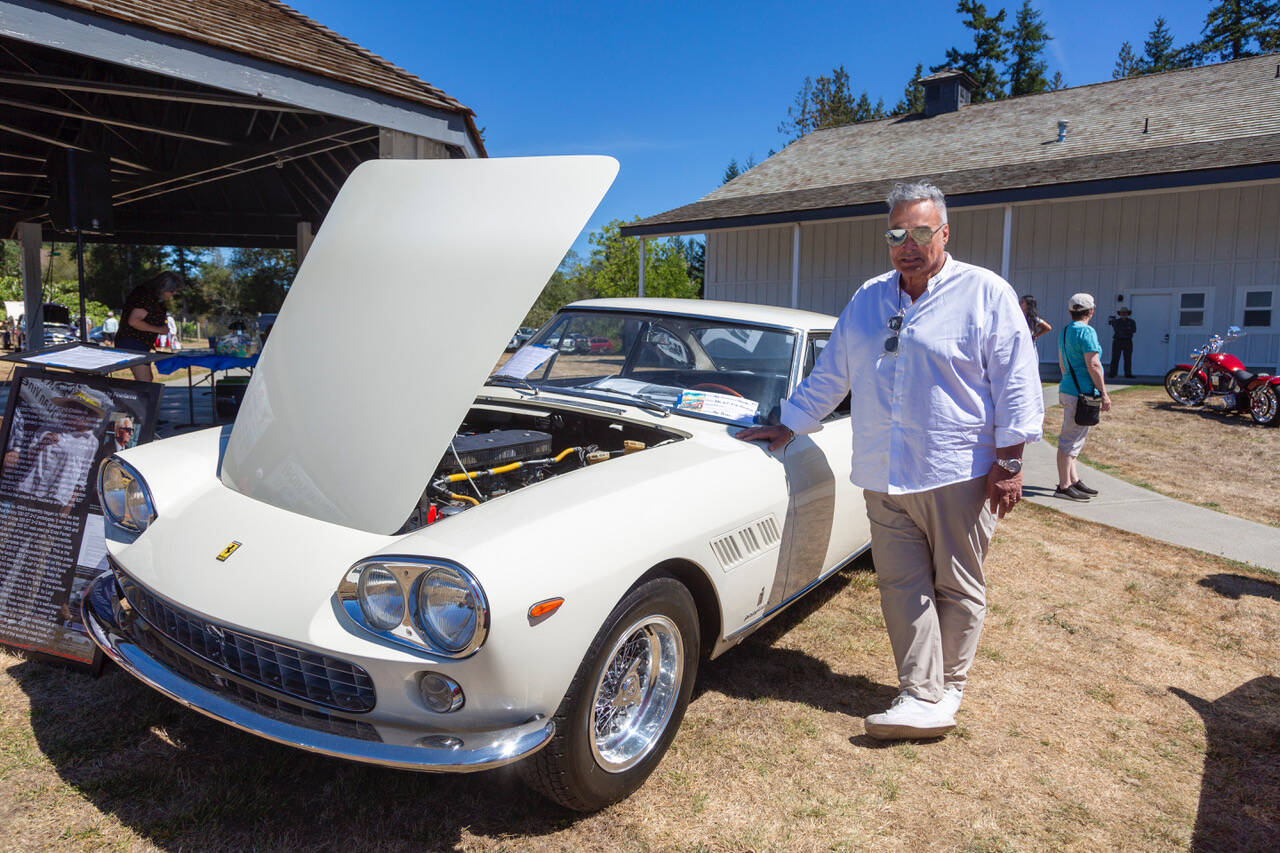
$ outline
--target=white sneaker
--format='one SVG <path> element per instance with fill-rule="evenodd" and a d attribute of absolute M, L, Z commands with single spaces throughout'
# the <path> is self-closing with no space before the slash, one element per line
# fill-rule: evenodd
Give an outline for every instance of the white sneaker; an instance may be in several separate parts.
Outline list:
<path fill-rule="evenodd" d="M 938 737 L 945 734 L 955 727 L 954 712 L 946 698 L 938 702 L 927 702 L 903 690 L 886 712 L 869 715 L 865 721 L 866 734 L 879 740 Z"/>
<path fill-rule="evenodd" d="M 963 696 L 962 690 L 952 685 L 949 685 L 944 688 L 944 693 L 943 697 L 938 704 L 942 708 L 944 708 L 949 715 L 953 717 L 959 711 Z"/>

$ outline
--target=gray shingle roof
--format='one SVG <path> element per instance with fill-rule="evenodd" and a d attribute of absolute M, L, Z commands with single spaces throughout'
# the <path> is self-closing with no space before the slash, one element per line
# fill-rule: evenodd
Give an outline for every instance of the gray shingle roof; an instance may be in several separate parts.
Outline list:
<path fill-rule="evenodd" d="M 732 228 L 732 218 L 786 221 L 789 213 L 857 215 L 870 204 L 878 211 L 893 180 L 924 178 L 935 182 L 950 196 L 1042 188 L 1042 195 L 1069 195 L 1061 185 L 1280 163 L 1280 53 L 1221 64 L 1120 80 L 964 107 L 958 111 L 927 118 L 919 114 L 816 131 L 694 203 L 644 219 L 625 228 L 628 233 L 662 233 L 701 223 Z M 1066 140 L 1058 143 L 1058 120 L 1069 121 Z"/>

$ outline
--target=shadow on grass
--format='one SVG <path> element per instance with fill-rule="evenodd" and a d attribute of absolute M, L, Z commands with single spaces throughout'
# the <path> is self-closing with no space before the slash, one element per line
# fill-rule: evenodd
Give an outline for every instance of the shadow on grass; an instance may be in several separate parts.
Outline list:
<path fill-rule="evenodd" d="M 1192 417 L 1219 422 L 1225 426 L 1236 426 L 1248 428 L 1266 428 L 1261 425 L 1255 424 L 1246 412 L 1238 412 L 1201 406 L 1197 407 L 1189 407 L 1170 401 L 1153 402 L 1146 404 L 1154 411 L 1165 412 L 1181 416 Z"/>
<path fill-rule="evenodd" d="M 507 837 L 538 837 L 570 827 L 580 816 L 553 805 L 524 787 L 512 767 L 468 775 L 435 775 L 385 769 L 318 756 L 245 734 L 179 706 L 114 667 L 97 682 L 87 675 L 26 660 L 7 669 L 30 700 L 32 728 L 39 747 L 62 780 L 104 814 L 112 815 L 147 841 L 164 849 L 237 850 L 424 850 L 455 849 L 465 832 L 498 842 Z"/>
<path fill-rule="evenodd" d="M 769 698 L 800 703 L 826 711 L 861 717 L 885 709 L 898 693 L 898 686 L 877 683 L 861 675 L 846 675 L 833 672 L 827 663 L 798 650 L 775 646 L 778 640 L 846 588 L 857 577 L 874 571 L 868 553 L 849 568 L 839 572 L 786 610 L 735 649 L 716 660 L 703 665 L 694 693 L 695 698 L 709 689 L 741 699 Z"/>
<path fill-rule="evenodd" d="M 1198 812 L 1191 845 L 1192 851 L 1272 851 L 1280 849 L 1280 677 L 1265 676 L 1253 679 L 1212 702 L 1175 687 L 1170 692 L 1187 702 L 1203 718 L 1206 731 L 1206 754 Z"/>
<path fill-rule="evenodd" d="M 1197 582 L 1200 586 L 1210 589 L 1224 597 L 1239 600 L 1246 595 L 1280 601 L 1280 583 L 1237 574 L 1219 573 L 1203 578 Z"/>
<path fill-rule="evenodd" d="M 554 805 L 524 787 L 513 767 L 466 775 L 422 774 L 378 768 L 319 756 L 248 735 L 175 704 L 116 668 L 97 680 L 74 671 L 25 660 L 8 668 L 8 673 L 30 699 L 32 729 L 38 746 L 62 780 L 104 814 L 112 815 L 148 842 L 165 849 L 238 850 L 328 849 L 417 850 L 453 849 L 475 835 L 497 844 L 552 834 L 570 827 L 583 817 Z M 859 717 L 885 707 L 897 688 L 833 673 L 826 664 L 801 652 L 773 647 L 773 643 L 870 568 L 869 557 L 827 581 L 727 655 L 703 665 L 695 695 L 709 689 L 740 697 L 777 697 Z"/>

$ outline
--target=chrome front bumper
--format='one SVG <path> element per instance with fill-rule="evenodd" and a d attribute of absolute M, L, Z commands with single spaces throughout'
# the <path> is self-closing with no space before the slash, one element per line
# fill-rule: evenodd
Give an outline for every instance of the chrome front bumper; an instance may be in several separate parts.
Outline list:
<path fill-rule="evenodd" d="M 221 722 L 266 739 L 316 753 L 366 763 L 416 771 L 461 773 L 480 771 L 512 763 L 543 748 L 554 733 L 554 724 L 540 717 L 513 728 L 488 732 L 424 733 L 425 745 L 399 745 L 345 736 L 309 728 L 267 716 L 183 678 L 139 646 L 121 624 L 117 609 L 120 593 L 113 574 L 105 572 L 89 584 L 82 601 L 82 618 L 92 640 L 125 671 L 177 702 Z"/>

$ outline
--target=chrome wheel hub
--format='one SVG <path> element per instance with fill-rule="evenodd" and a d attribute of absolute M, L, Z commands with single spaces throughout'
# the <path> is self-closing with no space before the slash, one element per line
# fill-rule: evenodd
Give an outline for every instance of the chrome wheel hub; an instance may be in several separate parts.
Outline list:
<path fill-rule="evenodd" d="M 623 772 L 641 761 L 661 739 L 677 703 L 684 667 L 683 643 L 678 627 L 665 616 L 645 616 L 629 626 L 607 655 L 607 662 L 594 689 L 588 736 L 594 758 L 601 768 L 612 773 Z"/>

